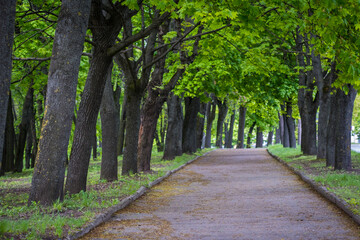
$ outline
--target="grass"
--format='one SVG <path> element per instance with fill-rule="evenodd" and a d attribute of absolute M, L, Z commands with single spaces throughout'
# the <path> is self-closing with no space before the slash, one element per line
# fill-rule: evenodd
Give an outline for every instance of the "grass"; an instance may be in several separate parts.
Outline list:
<path fill-rule="evenodd" d="M 213 149 L 204 149 L 193 155 L 184 154 L 171 161 L 162 161 L 162 154 L 154 151 L 152 155 L 152 174 L 132 174 L 129 176 L 119 176 L 119 180 L 110 183 L 100 179 L 100 161 L 91 161 L 90 163 L 88 176 L 87 191 L 65 197 L 64 201 L 56 201 L 52 206 L 44 207 L 34 202 L 29 207 L 27 203 L 33 170 L 25 170 L 21 173 L 8 173 L 4 176 L 0 178 L 0 239 L 50 239 L 63 238 L 79 230 L 83 225 L 92 221 L 96 215 L 119 203 L 128 196 L 133 194 L 142 186 L 147 186 L 156 179 L 164 175 L 170 170 L 175 169 L 199 155 L 212 150 Z M 121 167 L 122 159 L 120 156 L 119 161 L 119 170 Z"/>
<path fill-rule="evenodd" d="M 326 162 L 323 160 L 316 159 L 316 156 L 310 155 L 303 155 L 300 148 L 292 149 L 288 148 L 284 148 L 280 145 L 273 145 L 268 148 L 270 152 L 280 158 L 291 166 L 302 172 L 310 178 L 321 185 L 325 186 L 328 190 L 347 202 L 354 213 L 360 215 L 360 153 L 352 151 L 352 164 L 353 168 L 352 171 L 334 171 L 332 167 L 326 167 Z"/>

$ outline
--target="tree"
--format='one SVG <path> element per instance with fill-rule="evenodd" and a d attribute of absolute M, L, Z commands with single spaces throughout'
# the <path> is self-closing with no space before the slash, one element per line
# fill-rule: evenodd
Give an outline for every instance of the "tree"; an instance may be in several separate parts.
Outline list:
<path fill-rule="evenodd" d="M 14 36 L 15 24 L 15 10 L 16 0 L 1 0 L 0 3 L 1 7 L 0 14 L 0 75 L 0 168 L 2 170 L 3 155 L 3 151 L 5 131 L 6 119 L 8 106 L 8 102 L 10 93 L 10 87 L 12 64 L 12 49 Z M 0 171 L 1 176 L 1 170 Z"/>
<path fill-rule="evenodd" d="M 77 80 L 80 62 L 90 12 L 91 0 L 80 0 L 75 2 L 67 0 L 63 0 L 58 20 L 53 49 L 52 58 L 50 65 L 45 112 L 39 145 L 39 150 L 36 161 L 29 198 L 29 204 L 33 201 L 39 202 L 42 204 L 50 204 L 54 201 L 63 197 L 63 187 L 65 171 L 65 163 L 67 156 L 67 151 L 75 102 Z"/>

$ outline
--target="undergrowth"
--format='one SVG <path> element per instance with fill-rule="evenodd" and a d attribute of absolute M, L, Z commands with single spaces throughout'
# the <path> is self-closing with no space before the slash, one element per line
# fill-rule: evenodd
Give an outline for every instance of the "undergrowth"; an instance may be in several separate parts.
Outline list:
<path fill-rule="evenodd" d="M 204 149 L 193 155 L 184 154 L 171 161 L 162 161 L 162 154 L 154 151 L 152 155 L 152 173 L 131 174 L 130 176 L 119 176 L 119 180 L 110 183 L 100 179 L 100 167 L 101 161 L 91 161 L 88 174 L 87 191 L 65 197 L 63 201 L 56 201 L 52 206 L 46 207 L 41 206 L 35 202 L 28 205 L 29 192 L 33 170 L 25 170 L 21 173 L 8 173 L 4 176 L 0 178 L 0 239 L 49 239 L 63 238 L 79 230 L 83 226 L 93 220 L 95 216 L 110 207 L 120 203 L 126 197 L 133 194 L 142 186 L 146 187 L 154 180 L 164 175 L 169 171 L 175 169 L 199 155 L 204 154 L 212 149 Z M 122 158 L 120 156 L 119 161 L 119 171 L 121 168 Z"/>
<path fill-rule="evenodd" d="M 268 148 L 269 151 L 280 158 L 291 166 L 302 172 L 310 178 L 321 185 L 326 187 L 329 191 L 334 193 L 340 198 L 346 201 L 349 205 L 354 213 L 360 215 L 360 153 L 352 151 L 352 164 L 353 168 L 352 171 L 343 171 L 335 170 L 331 167 L 326 167 L 326 161 L 323 159 L 316 159 L 316 156 L 312 155 L 303 155 L 299 147 L 295 149 L 289 148 L 283 148 L 282 145 L 273 145 Z"/>

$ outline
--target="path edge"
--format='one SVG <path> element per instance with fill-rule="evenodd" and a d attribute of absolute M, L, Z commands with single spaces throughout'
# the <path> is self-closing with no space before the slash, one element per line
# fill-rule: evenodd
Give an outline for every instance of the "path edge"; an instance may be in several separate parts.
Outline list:
<path fill-rule="evenodd" d="M 338 197 L 333 193 L 327 190 L 326 187 L 320 185 L 313 180 L 308 177 L 300 171 L 291 166 L 283 160 L 277 156 L 273 154 L 267 149 L 268 154 L 279 162 L 292 172 L 298 176 L 305 182 L 313 189 L 317 192 L 323 197 L 329 201 L 334 204 L 349 216 L 359 225 L 360 225 L 360 216 L 352 212 L 350 208 L 348 203 L 342 199 Z"/>
<path fill-rule="evenodd" d="M 69 240 L 73 240 L 81 237 L 88 233 L 93 229 L 111 218 L 112 215 L 118 211 L 126 207 L 144 194 L 153 187 L 158 184 L 171 175 L 197 160 L 201 157 L 205 156 L 211 152 L 215 151 L 217 149 L 207 152 L 202 155 L 197 156 L 193 159 L 192 159 L 175 169 L 168 171 L 164 176 L 160 177 L 153 181 L 154 182 L 149 183 L 147 187 L 141 186 L 134 194 L 127 197 L 120 202 L 120 203 L 109 208 L 104 212 L 100 214 L 84 227 L 78 231 L 64 238 L 64 239 Z"/>

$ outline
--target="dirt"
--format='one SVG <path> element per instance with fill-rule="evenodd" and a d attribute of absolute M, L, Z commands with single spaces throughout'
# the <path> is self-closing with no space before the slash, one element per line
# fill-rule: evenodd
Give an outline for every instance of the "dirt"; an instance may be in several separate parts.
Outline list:
<path fill-rule="evenodd" d="M 320 196 L 279 163 L 270 157 L 264 149 L 250 149 L 248 150 L 217 150 L 201 158 L 173 175 L 152 189 L 145 195 L 126 208 L 118 212 L 107 222 L 99 226 L 82 239 L 278 239 L 360 239 L 360 231 L 359 226 L 340 210 Z"/>

